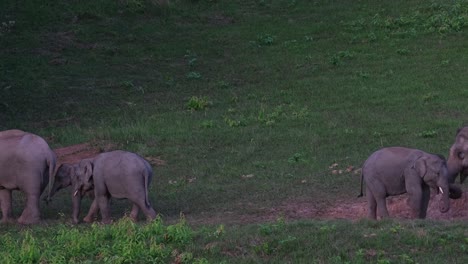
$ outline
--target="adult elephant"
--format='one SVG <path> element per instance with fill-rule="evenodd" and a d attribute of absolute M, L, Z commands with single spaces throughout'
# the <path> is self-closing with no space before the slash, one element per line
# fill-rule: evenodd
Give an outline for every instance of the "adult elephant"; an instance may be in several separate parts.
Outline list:
<path fill-rule="evenodd" d="M 447 164 L 449 172 L 449 179 L 451 183 L 455 182 L 456 177 L 460 174 L 460 183 L 463 183 L 468 176 L 468 126 L 458 129 L 455 139 L 455 141 L 451 147 L 449 153 L 449 157 L 447 161 Z"/>
<path fill-rule="evenodd" d="M 369 208 L 368 215 L 370 219 L 376 219 L 378 214 L 381 218 L 388 217 L 388 211 L 386 205 L 386 197 L 408 193 L 408 204 L 411 208 L 415 217 L 425 218 L 430 197 L 430 187 L 441 193 L 442 197 L 440 207 L 440 211 L 444 213 L 448 211 L 450 207 L 448 170 L 444 156 L 431 154 L 420 150 L 401 147 L 387 147 L 379 150 L 373 153 L 365 162 L 362 169 L 361 190 L 362 197 L 362 181 L 366 182 L 366 193 Z M 453 185 L 452 188 L 457 189 Z"/>
<path fill-rule="evenodd" d="M 59 167 L 54 184 L 51 190 L 50 196 L 54 195 L 56 191 L 71 185 L 72 187 L 72 194 L 73 212 L 72 219 L 74 223 L 78 223 L 80 210 L 81 200 L 84 195 L 92 195 L 94 198 L 87 216 L 83 219 L 86 222 L 92 222 L 99 209 L 100 210 L 103 223 L 111 223 L 110 212 L 110 201 L 111 197 L 122 199 L 125 198 L 133 202 L 133 206 L 130 215 L 131 220 L 136 221 L 140 208 L 149 220 L 156 218 L 156 212 L 152 207 L 148 195 L 148 187 L 151 183 L 153 172 L 150 164 L 144 159 L 137 154 L 125 151 L 118 150 L 109 152 L 102 153 L 91 159 L 84 159 L 76 164 L 64 164 Z"/>
<path fill-rule="evenodd" d="M 23 224 L 32 224 L 40 221 L 40 215 L 39 204 L 40 196 L 49 182 L 52 183 L 56 164 L 56 156 L 44 139 L 36 135 L 19 130 L 8 130 L 0 132 L 0 202 L 2 214 L 1 222 L 14 222 L 12 214 L 12 190 L 20 190 L 26 195 L 26 205 L 21 215 L 18 219 L 18 223 Z"/>

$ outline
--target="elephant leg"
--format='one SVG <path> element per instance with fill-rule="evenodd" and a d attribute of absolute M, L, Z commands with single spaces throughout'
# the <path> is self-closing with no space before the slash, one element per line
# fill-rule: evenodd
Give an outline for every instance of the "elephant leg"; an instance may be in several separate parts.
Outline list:
<path fill-rule="evenodd" d="M 14 223 L 15 221 L 12 215 L 12 191 L 7 189 L 0 189 L 0 205 L 2 213 L 2 216 L 1 223 Z"/>
<path fill-rule="evenodd" d="M 107 224 L 113 223 L 112 222 L 110 216 L 110 197 L 107 195 L 103 195 L 99 196 L 96 196 L 96 197 L 100 212 L 101 212 L 102 223 Z"/>
<path fill-rule="evenodd" d="M 410 208 L 411 208 L 412 212 L 412 217 L 414 218 L 418 217 L 420 219 L 423 214 L 425 217 L 425 212 L 420 212 L 422 211 L 423 199 L 423 194 L 422 190 L 418 190 L 416 191 L 408 192 L 408 198 L 407 203 Z"/>
<path fill-rule="evenodd" d="M 142 199 L 133 199 L 132 201 L 134 204 L 134 208 L 136 204 L 138 208 L 139 207 L 145 215 L 147 219 L 147 220 L 151 220 L 155 219 L 157 215 L 155 211 L 151 206 L 147 206 L 144 198 Z M 132 212 L 133 214 L 133 210 L 132 208 Z"/>
<path fill-rule="evenodd" d="M 18 223 L 23 224 L 34 224 L 39 222 L 40 220 L 39 201 L 40 193 L 26 193 L 26 205 L 24 210 L 20 217 L 18 219 Z"/>
<path fill-rule="evenodd" d="M 375 208 L 376 205 L 376 210 L 373 211 L 377 211 L 377 215 L 381 218 L 387 218 L 390 216 L 389 215 L 386 204 L 386 190 L 384 186 L 382 185 L 377 184 L 373 184 L 366 188 L 371 192 L 374 200 L 373 202 L 371 201 L 369 206 L 373 206 Z M 373 216 L 376 214 L 372 215 Z M 372 218 L 375 219 L 377 218 Z"/>
<path fill-rule="evenodd" d="M 419 214 L 419 218 L 422 219 L 426 218 L 427 211 L 430 198 L 430 190 L 429 186 L 425 185 L 422 189 L 422 194 L 421 205 Z"/>
<path fill-rule="evenodd" d="M 146 206 L 144 203 L 142 207 L 139 207 L 143 210 L 142 211 L 145 215 L 148 221 L 151 221 L 155 219 L 157 215 L 157 214 L 154 209 L 150 206 Z"/>
<path fill-rule="evenodd" d="M 366 195 L 368 203 L 368 218 L 371 219 L 376 219 L 376 216 L 377 204 L 374 196 L 369 188 L 366 188 Z"/>
<path fill-rule="evenodd" d="M 130 215 L 130 219 L 135 222 L 137 222 L 138 219 L 139 207 L 137 204 L 133 203 L 132 208 Z"/>
<path fill-rule="evenodd" d="M 386 197 L 384 196 L 378 196 L 380 197 L 376 197 L 377 208 L 378 214 L 380 217 L 381 218 L 388 218 L 389 216 L 389 215 L 386 204 Z"/>
<path fill-rule="evenodd" d="M 96 199 L 94 199 L 90 207 L 88 214 L 84 217 L 83 221 L 87 223 L 89 223 L 93 222 L 96 216 L 99 209 L 99 207 Z"/>

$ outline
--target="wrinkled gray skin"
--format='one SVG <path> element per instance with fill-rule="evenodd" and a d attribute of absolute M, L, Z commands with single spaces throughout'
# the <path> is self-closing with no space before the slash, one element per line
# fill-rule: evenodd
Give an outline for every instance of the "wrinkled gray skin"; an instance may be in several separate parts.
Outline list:
<path fill-rule="evenodd" d="M 468 127 L 463 127 L 457 131 L 456 137 L 454 142 L 450 149 L 449 153 L 449 157 L 447 160 L 447 164 L 449 172 L 449 182 L 454 183 L 457 176 L 460 175 L 460 183 L 464 182 L 468 175 Z M 459 196 L 461 197 L 461 192 Z"/>
<path fill-rule="evenodd" d="M 40 221 L 40 217 L 39 204 L 40 196 L 49 182 L 52 184 L 56 162 L 56 155 L 49 147 L 44 139 L 36 135 L 19 130 L 7 130 L 0 132 L 0 203 L 2 214 L 1 223 L 14 222 L 12 214 L 12 190 L 19 190 L 23 192 L 26 198 L 26 205 L 21 215 L 17 221 L 21 224 L 33 224 Z"/>
<path fill-rule="evenodd" d="M 420 150 L 401 147 L 387 147 L 379 150 L 373 153 L 366 161 L 362 169 L 361 190 L 362 197 L 362 179 L 366 184 L 366 194 L 369 208 L 368 215 L 370 219 L 376 219 L 378 214 L 382 219 L 389 216 L 386 204 L 386 197 L 408 193 L 408 204 L 411 208 L 413 213 L 413 217 L 425 218 L 430 197 L 430 188 L 440 191 L 442 196 L 439 210 L 443 213 L 447 212 L 450 208 L 448 171 L 445 160 L 442 156 L 427 153 Z"/>
<path fill-rule="evenodd" d="M 141 157 L 134 153 L 118 150 L 99 154 L 96 158 L 82 160 L 77 164 L 63 164 L 58 170 L 54 186 L 52 188 L 51 196 L 57 191 L 68 186 L 72 185 L 73 222 L 78 223 L 80 210 L 81 200 L 83 196 L 93 194 L 94 198 L 87 216 L 82 220 L 89 223 L 93 221 L 99 209 L 102 217 L 102 222 L 106 224 L 111 223 L 110 212 L 110 198 L 126 198 L 133 202 L 133 206 L 129 217 L 136 222 L 139 210 L 140 208 L 149 220 L 156 218 L 156 212 L 152 207 L 148 198 L 148 188 L 152 179 L 152 169 L 150 164 Z"/>

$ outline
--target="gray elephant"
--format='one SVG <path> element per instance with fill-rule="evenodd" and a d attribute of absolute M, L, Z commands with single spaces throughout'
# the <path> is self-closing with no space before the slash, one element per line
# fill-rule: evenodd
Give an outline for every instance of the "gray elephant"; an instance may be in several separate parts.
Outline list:
<path fill-rule="evenodd" d="M 39 204 L 40 196 L 48 184 L 52 184 L 53 180 L 56 163 L 56 156 L 44 139 L 36 135 L 19 130 L 7 130 L 0 132 L 0 203 L 2 214 L 2 218 L 1 222 L 14 222 L 12 214 L 12 190 L 20 190 L 25 194 L 26 200 L 26 205 L 21 215 L 18 219 L 18 223 L 23 224 L 33 224 L 40 221 L 40 215 Z"/>
<path fill-rule="evenodd" d="M 366 184 L 366 194 L 369 208 L 368 215 L 370 219 L 377 219 L 377 213 L 382 218 L 388 217 L 388 213 L 386 205 L 386 197 L 409 193 L 408 204 L 411 207 L 414 217 L 425 218 L 430 197 L 430 188 L 435 189 L 442 194 L 440 206 L 440 211 L 444 213 L 448 211 L 450 207 L 450 201 L 449 196 L 450 188 L 457 190 L 457 186 L 449 186 L 449 182 L 447 165 L 444 157 L 439 155 L 430 154 L 420 150 L 401 147 L 387 147 L 379 150 L 373 153 L 365 162 L 362 169 L 361 184 L 361 197 L 363 194 L 363 180 Z"/>
<path fill-rule="evenodd" d="M 449 179 L 451 183 L 455 182 L 456 177 L 460 174 L 460 183 L 463 183 L 468 176 L 468 127 L 465 127 L 458 129 L 455 139 L 455 141 L 451 147 L 449 153 L 449 157 L 447 163 L 449 174 Z"/>
<path fill-rule="evenodd" d="M 90 195 L 94 198 L 87 216 L 82 220 L 86 222 L 92 222 L 99 209 L 100 210 L 103 223 L 111 223 L 110 212 L 110 198 L 126 198 L 133 202 L 133 206 L 129 217 L 136 222 L 139 210 L 140 208 L 149 220 L 156 218 L 156 213 L 150 203 L 148 196 L 148 187 L 151 182 L 153 173 L 151 166 L 145 159 L 134 153 L 119 150 L 115 151 L 102 153 L 91 159 L 84 159 L 76 164 L 64 164 L 59 167 L 56 174 L 54 186 L 52 187 L 50 196 L 54 195 L 56 191 L 71 185 L 72 186 L 73 222 L 78 224 L 81 202 L 83 195 Z"/>

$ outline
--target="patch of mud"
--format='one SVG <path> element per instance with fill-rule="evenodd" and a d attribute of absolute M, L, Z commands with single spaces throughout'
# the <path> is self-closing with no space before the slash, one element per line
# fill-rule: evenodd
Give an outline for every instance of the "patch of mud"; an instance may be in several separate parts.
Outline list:
<path fill-rule="evenodd" d="M 59 159 L 57 164 L 70 163 L 76 163 L 83 159 L 92 158 L 99 154 L 103 152 L 111 151 L 116 149 L 115 145 L 107 143 L 97 144 L 83 143 L 60 148 L 53 149 Z M 166 165 L 166 162 L 158 157 L 148 157 L 150 156 L 144 158 L 152 165 L 157 166 L 161 166 Z"/>
<path fill-rule="evenodd" d="M 287 220 L 314 219 L 323 220 L 345 219 L 353 221 L 361 219 L 367 218 L 367 199 L 365 197 L 349 199 L 352 201 L 338 201 L 334 203 L 326 204 L 318 204 L 312 201 L 288 201 L 274 208 L 259 208 L 255 213 L 245 214 L 236 214 L 232 212 L 227 212 L 216 214 L 211 213 L 196 215 L 187 215 L 185 216 L 189 223 L 194 224 L 244 224 L 268 222 L 273 222 L 280 218 Z M 439 220 L 468 220 L 468 192 L 464 192 L 461 198 L 456 200 L 451 200 L 451 209 L 446 213 L 441 213 L 438 207 L 440 196 L 432 196 L 429 205 L 426 219 Z M 407 203 L 408 195 L 402 195 L 387 198 L 387 207 L 391 218 L 402 219 L 412 219 L 411 211 Z"/>
<path fill-rule="evenodd" d="M 94 147 L 87 143 L 82 143 L 84 144 L 79 144 L 65 147 L 61 148 L 54 149 L 55 154 L 56 153 L 58 160 L 58 164 L 69 163 L 76 163 L 80 161 L 82 159 L 91 158 L 97 155 L 101 152 L 99 148 Z"/>

